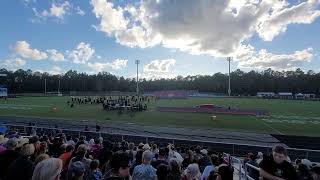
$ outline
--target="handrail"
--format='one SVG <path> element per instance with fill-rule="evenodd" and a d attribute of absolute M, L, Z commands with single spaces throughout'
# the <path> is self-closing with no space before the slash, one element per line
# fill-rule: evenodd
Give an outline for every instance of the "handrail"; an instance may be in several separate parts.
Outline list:
<path fill-rule="evenodd" d="M 248 163 L 244 164 L 248 166 L 249 166 L 249 167 L 254 169 L 258 171 L 260 171 L 260 168 L 259 168 Z"/>
<path fill-rule="evenodd" d="M 237 167 L 232 164 L 232 165 L 239 173 L 239 180 L 241 180 L 242 176 L 243 176 L 247 179 L 252 180 L 256 180 L 253 178 L 249 176 L 251 175 L 248 175 L 248 167 L 253 169 L 257 171 L 261 171 L 259 170 L 261 169 L 248 163 L 245 163 L 244 168 L 242 168 L 242 160 L 227 153 L 223 153 L 223 155 L 229 155 L 232 160 L 237 162 L 240 165 Z M 72 131 L 79 132 L 80 134 L 81 130 L 62 128 L 55 128 L 39 126 L 20 125 L 16 124 L 10 124 L 4 123 L 6 124 L 2 124 L 2 126 L 25 127 L 23 128 L 35 128 L 53 130 Z M 97 131 L 84 131 L 82 132 L 89 133 L 96 133 L 100 135 L 102 134 L 100 133 L 106 133 L 111 135 L 115 135 L 122 136 L 122 140 L 123 138 L 123 136 L 127 136 L 142 137 L 142 136 L 130 134 L 126 134 L 122 133 L 121 134 L 103 131 L 95 132 Z M 173 144 L 174 144 L 174 140 L 182 140 L 194 142 L 200 142 L 195 140 L 191 140 L 180 138 L 175 138 L 161 137 L 162 139 L 173 140 Z M 288 149 L 295 150 L 316 152 L 320 152 L 320 150 L 296 149 L 298 148 L 286 148 Z M 152 136 L 144 136 L 146 139 L 147 142 L 148 137 L 154 138 L 158 138 L 160 137 Z M 203 142 L 215 143 L 217 142 L 204 141 L 200 141 Z M 261 146 L 256 146 L 259 147 L 263 147 Z M 1 127 L 1 123 L 0 125 Z"/>
<path fill-rule="evenodd" d="M 215 141 L 199 140 L 195 140 L 183 138 L 177 138 L 161 137 L 162 139 L 173 140 L 177 140 L 194 142 L 211 143 L 223 144 L 230 145 L 250 146 L 253 147 L 270 148 L 270 150 L 273 146 L 256 145 L 252 144 L 238 143 L 232 143 L 220 141 Z M 320 153 L 320 150 L 307 149 L 293 148 L 292 148 L 289 147 L 285 149 L 289 150 L 302 151 L 315 152 Z M 104 131 L 104 133 L 107 133 L 112 135 L 133 136 L 138 137 L 142 137 L 142 136 L 124 133 L 118 134 L 120 133 L 115 133 Z M 71 131 L 80 131 L 82 130 L 77 130 L 62 128 L 54 128 L 37 126 L 35 127 L 50 129 L 66 130 Z M 6 123 L 2 125 L 17 126 L 29 127 L 33 127 L 35 126 L 22 125 L 14 124 L 10 124 Z M 159 136 L 156 136 L 148 135 L 149 138 L 159 138 Z M 87 132 L 96 133 L 96 131 L 85 131 Z M 102 132 L 101 130 L 100 133 Z M 145 135 L 144 137 L 146 137 Z"/>

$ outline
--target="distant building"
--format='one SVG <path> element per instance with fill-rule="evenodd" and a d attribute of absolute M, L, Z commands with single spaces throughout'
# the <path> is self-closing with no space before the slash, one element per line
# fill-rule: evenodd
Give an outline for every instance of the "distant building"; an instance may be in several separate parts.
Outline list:
<path fill-rule="evenodd" d="M 295 99 L 304 99 L 305 98 L 304 94 L 300 93 L 296 93 L 298 94 L 295 94 Z"/>
<path fill-rule="evenodd" d="M 293 95 L 292 92 L 279 92 L 278 95 L 279 98 L 282 99 L 293 99 Z"/>
<path fill-rule="evenodd" d="M 304 94 L 304 97 L 308 99 L 312 99 L 316 98 L 316 94 Z"/>
<path fill-rule="evenodd" d="M 264 98 L 274 98 L 275 97 L 275 93 L 273 92 L 257 92 L 257 97 Z"/>
<path fill-rule="evenodd" d="M 295 98 L 298 99 L 312 99 L 316 97 L 316 95 L 314 94 L 307 94 L 297 93 L 296 95 L 295 93 Z"/>
<path fill-rule="evenodd" d="M 7 92 L 7 88 L 0 87 L 0 97 L 7 97 L 8 96 Z"/>

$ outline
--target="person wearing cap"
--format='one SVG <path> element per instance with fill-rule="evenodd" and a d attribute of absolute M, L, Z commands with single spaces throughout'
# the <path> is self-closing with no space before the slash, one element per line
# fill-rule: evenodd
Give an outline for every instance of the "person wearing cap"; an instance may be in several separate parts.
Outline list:
<path fill-rule="evenodd" d="M 5 175 L 6 176 L 8 168 L 12 162 L 13 162 L 20 156 L 18 152 L 16 151 L 15 150 L 18 144 L 15 138 L 12 138 L 8 140 L 5 146 L 6 146 L 6 150 L 1 153 L 0 154 L 0 179 L 4 179 Z"/>
<path fill-rule="evenodd" d="M 263 180 L 281 180 L 288 179 L 292 180 L 296 179 L 296 172 L 292 164 L 287 161 L 286 160 L 288 155 L 287 151 L 284 147 L 280 145 L 276 145 L 272 150 L 272 154 L 269 156 L 265 156 L 259 165 L 260 167 L 260 176 L 263 177 Z"/>
<path fill-rule="evenodd" d="M 199 180 L 201 175 L 198 164 L 196 163 L 191 163 L 193 164 L 189 164 L 187 168 L 185 170 L 182 175 L 181 180 Z"/>
<path fill-rule="evenodd" d="M 153 155 L 151 151 L 149 150 L 147 150 L 143 152 L 142 157 L 142 164 L 135 167 L 133 172 L 132 179 L 133 180 L 157 180 L 156 169 L 151 166 L 151 162 L 153 158 Z"/>
<path fill-rule="evenodd" d="M 151 150 L 151 148 L 149 144 L 144 144 L 142 148 L 144 150 L 142 151 Z"/>
<path fill-rule="evenodd" d="M 157 169 L 158 165 L 162 164 L 167 165 L 168 165 L 168 162 L 166 160 L 166 153 L 165 149 L 162 149 L 162 147 L 159 151 L 157 160 L 152 162 L 151 163 L 152 166 Z"/>
<path fill-rule="evenodd" d="M 33 144 L 26 144 L 22 146 L 20 153 L 21 156 L 14 161 L 9 167 L 7 172 L 7 176 L 3 179 L 6 180 L 31 180 L 33 172 L 34 165 L 32 161 L 31 162 L 30 157 L 34 155 L 35 151 L 35 148 Z"/>

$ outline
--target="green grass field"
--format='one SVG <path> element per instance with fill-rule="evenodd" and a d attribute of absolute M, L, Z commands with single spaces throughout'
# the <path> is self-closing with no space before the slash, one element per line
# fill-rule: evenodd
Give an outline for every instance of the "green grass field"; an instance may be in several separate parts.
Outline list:
<path fill-rule="evenodd" d="M 160 100 L 156 102 L 152 102 L 148 104 L 148 111 L 132 113 L 125 112 L 120 114 L 116 111 L 111 112 L 102 110 L 102 105 L 77 105 L 72 109 L 66 103 L 71 97 L 22 97 L 5 100 L 0 98 L 0 116 L 10 116 L 64 118 L 72 120 L 94 120 L 102 122 L 115 121 L 130 122 L 138 124 L 180 127 L 213 129 L 217 128 L 227 130 L 266 133 L 314 136 L 320 136 L 320 102 L 310 101 L 276 100 L 236 98 L 195 98 L 176 100 Z M 254 108 L 265 109 L 269 111 L 271 115 L 267 117 L 244 116 L 238 115 L 218 115 L 215 121 L 211 120 L 211 114 L 177 113 L 166 113 L 154 111 L 156 106 L 192 106 L 206 103 L 210 103 L 221 106 L 228 106 L 240 108 Z"/>

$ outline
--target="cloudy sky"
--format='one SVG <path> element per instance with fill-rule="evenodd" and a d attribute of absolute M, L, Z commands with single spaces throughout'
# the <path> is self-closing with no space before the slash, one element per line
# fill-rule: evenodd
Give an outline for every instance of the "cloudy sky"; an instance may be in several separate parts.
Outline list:
<path fill-rule="evenodd" d="M 15 70 L 20 68 L 55 74 L 62 73 L 70 69 L 91 74 L 103 71 L 110 72 L 119 76 L 133 77 L 136 71 L 135 60 L 139 59 L 141 63 L 139 71 L 142 76 L 148 78 L 171 77 L 182 75 L 213 74 L 217 72 L 227 72 L 227 66 L 226 57 L 233 56 L 232 69 L 240 68 L 245 71 L 271 68 L 277 70 L 289 70 L 298 68 L 320 72 L 320 0 L 174 0 L 87 0 L 80 1 L 44 0 L 1 0 L 0 5 L 0 67 Z"/>

